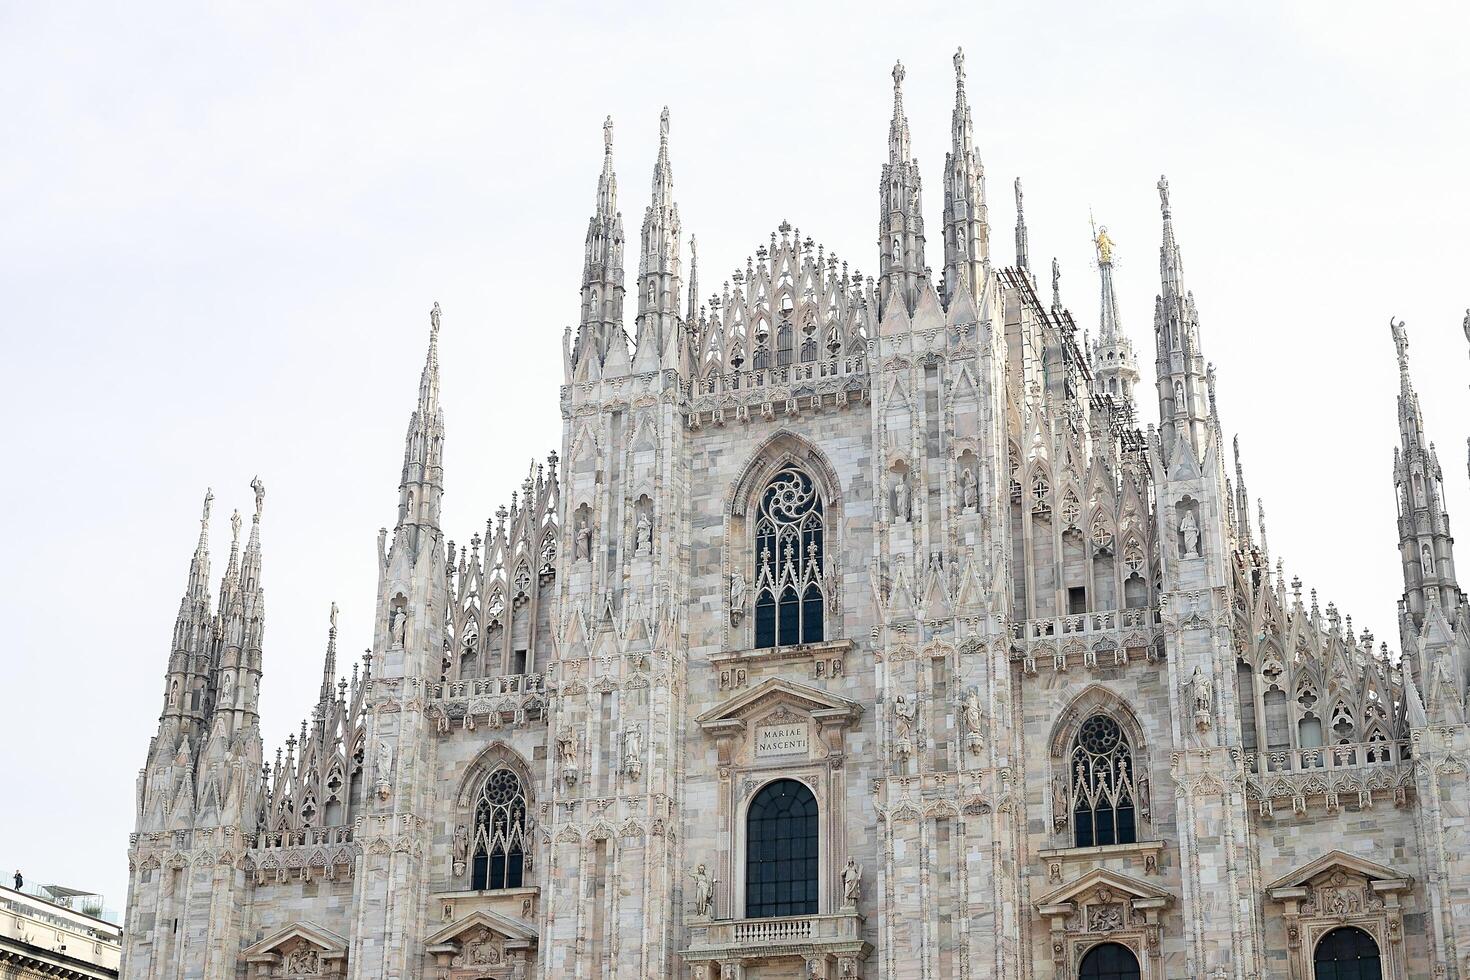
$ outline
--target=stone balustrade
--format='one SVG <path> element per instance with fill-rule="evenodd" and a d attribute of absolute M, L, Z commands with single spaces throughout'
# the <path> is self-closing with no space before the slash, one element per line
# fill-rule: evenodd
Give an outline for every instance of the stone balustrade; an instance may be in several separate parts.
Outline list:
<path fill-rule="evenodd" d="M 686 962 L 700 962 L 734 956 L 779 958 L 785 956 L 804 957 L 824 954 L 865 958 L 871 946 L 862 939 L 863 917 L 854 910 L 849 909 L 832 914 L 701 921 L 691 923 L 689 948 L 681 953 Z"/>

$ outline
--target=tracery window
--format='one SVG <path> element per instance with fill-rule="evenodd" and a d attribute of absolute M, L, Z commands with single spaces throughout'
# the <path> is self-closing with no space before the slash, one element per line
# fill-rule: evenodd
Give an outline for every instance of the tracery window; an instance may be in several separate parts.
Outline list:
<path fill-rule="evenodd" d="M 1379 947 L 1373 938 L 1362 929 L 1346 926 L 1331 931 L 1318 943 L 1314 956 L 1314 980 L 1382 980 L 1382 971 Z"/>
<path fill-rule="evenodd" d="M 824 612 L 827 585 L 824 580 L 824 504 L 811 478 L 799 468 L 788 466 L 775 473 L 761 496 L 755 527 L 755 647 L 763 648 L 820 642 L 824 637 Z"/>
<path fill-rule="evenodd" d="M 1078 731 L 1071 756 L 1071 788 L 1076 846 L 1083 847 L 1137 842 L 1134 768 L 1131 750 L 1125 735 L 1115 720 L 1099 713 L 1087 719 Z"/>
<path fill-rule="evenodd" d="M 527 799 L 524 785 L 518 775 L 510 769 L 502 767 L 491 772 L 483 785 L 475 805 L 475 826 L 473 844 L 472 889 L 477 890 L 491 890 L 522 887 L 525 861 Z"/>
<path fill-rule="evenodd" d="M 747 815 L 746 916 L 752 918 L 815 914 L 818 910 L 818 807 L 811 790 L 797 780 L 781 779 L 765 785 L 752 801 Z"/>
<path fill-rule="evenodd" d="M 1104 943 L 1092 948 L 1083 959 L 1079 971 L 1080 980 L 1139 980 L 1141 972 L 1137 958 L 1132 951 L 1117 943 Z"/>

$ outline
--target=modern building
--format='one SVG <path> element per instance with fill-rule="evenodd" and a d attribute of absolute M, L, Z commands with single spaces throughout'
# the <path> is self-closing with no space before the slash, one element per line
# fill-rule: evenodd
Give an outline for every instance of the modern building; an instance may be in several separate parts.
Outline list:
<path fill-rule="evenodd" d="M 85 903 L 69 902 L 73 896 L 96 897 L 50 886 L 51 899 L 6 887 L 0 887 L 0 980 L 52 980 L 101 980 L 118 977 L 122 950 L 121 930 L 117 925 L 69 906 Z"/>
<path fill-rule="evenodd" d="M 927 237 L 922 185 L 896 67 L 872 277 L 784 222 L 712 295 L 700 294 L 693 236 L 686 244 L 675 200 L 667 110 L 627 298 L 610 120 L 561 387 L 562 442 L 481 529 L 442 526 L 447 431 L 439 400 L 440 310 L 435 304 L 391 525 L 379 532 L 376 622 L 369 655 L 345 669 L 333 611 L 317 700 L 299 732 L 267 756 L 257 722 L 265 665 L 261 482 L 245 529 L 237 511 L 218 597 L 211 596 L 208 497 L 167 661 L 159 726 L 139 778 L 123 975 L 131 980 L 332 977 L 400 980 L 562 978 L 1029 980 L 1033 978 L 1470 978 L 1470 731 L 1466 725 L 1470 608 L 1459 585 L 1440 468 L 1410 379 L 1405 330 L 1396 324 L 1401 442 L 1394 467 L 1404 584 L 1399 657 L 1280 569 L 1217 410 L 1208 329 L 1185 280 L 1171 187 L 1161 178 L 1160 282 L 1153 312 L 1157 423 L 1140 429 L 1136 358 L 1112 284 L 1113 241 L 1096 236 L 1101 302 L 1094 343 L 1033 270 L 1019 181 L 1013 257 L 997 254 L 960 56 L 937 242 Z"/>

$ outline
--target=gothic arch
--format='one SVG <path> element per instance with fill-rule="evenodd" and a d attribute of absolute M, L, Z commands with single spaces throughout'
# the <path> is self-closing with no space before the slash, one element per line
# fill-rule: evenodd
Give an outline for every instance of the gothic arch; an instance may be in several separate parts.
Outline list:
<path fill-rule="evenodd" d="M 521 779 L 528 796 L 528 812 L 534 801 L 534 795 L 537 784 L 530 768 L 522 757 L 506 743 L 498 741 L 488 746 L 477 755 L 467 768 L 459 784 L 455 798 L 458 807 L 468 807 L 480 786 L 491 773 L 502 767 L 510 769 Z"/>
<path fill-rule="evenodd" d="M 829 512 L 836 512 L 842 497 L 840 480 L 834 467 L 822 451 L 803 437 L 784 427 L 774 433 L 757 448 L 733 485 L 728 502 L 729 516 L 742 519 L 771 476 L 785 465 L 799 465 L 808 472 L 822 493 Z"/>
<path fill-rule="evenodd" d="M 1097 714 L 1107 715 L 1117 722 L 1136 753 L 1145 755 L 1149 739 L 1132 708 L 1123 698 L 1100 684 L 1092 684 L 1074 697 L 1059 715 L 1053 727 L 1049 744 L 1052 759 L 1061 759 L 1066 757 L 1081 726 L 1087 719 Z"/>

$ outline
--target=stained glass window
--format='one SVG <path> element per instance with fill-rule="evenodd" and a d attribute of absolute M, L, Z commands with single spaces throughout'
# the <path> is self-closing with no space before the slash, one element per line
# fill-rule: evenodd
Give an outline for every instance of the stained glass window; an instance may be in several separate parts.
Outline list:
<path fill-rule="evenodd" d="M 1076 846 L 1081 847 L 1137 842 L 1133 762 L 1130 746 L 1116 721 L 1105 715 L 1094 715 L 1084 722 L 1076 738 L 1071 758 L 1071 783 Z"/>
<path fill-rule="evenodd" d="M 472 889 L 477 890 L 519 888 L 523 883 L 524 863 L 524 846 L 526 838 L 526 794 L 520 778 L 509 768 L 499 768 L 492 772 L 485 781 L 476 803 L 472 874 Z"/>
<path fill-rule="evenodd" d="M 756 516 L 755 647 L 766 648 L 823 641 L 825 604 L 823 503 L 810 477 L 798 468 L 786 467 L 779 471 L 766 486 Z"/>

